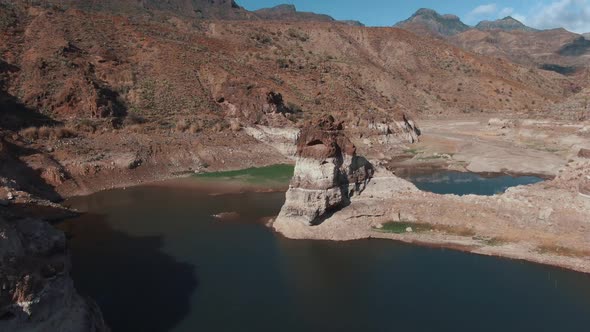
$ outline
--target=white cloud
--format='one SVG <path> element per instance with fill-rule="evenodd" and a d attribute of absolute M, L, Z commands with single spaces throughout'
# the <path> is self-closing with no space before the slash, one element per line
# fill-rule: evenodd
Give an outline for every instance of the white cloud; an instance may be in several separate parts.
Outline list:
<path fill-rule="evenodd" d="M 526 16 L 514 13 L 510 15 L 510 16 L 519 21 L 522 23 L 525 23 L 527 19 Z"/>
<path fill-rule="evenodd" d="M 514 8 L 508 7 L 507 7 L 500 10 L 499 15 L 499 17 L 505 17 L 510 16 L 514 14 Z"/>
<path fill-rule="evenodd" d="M 590 0 L 557 0 L 545 5 L 541 6 L 523 20 L 529 25 L 534 27 L 543 29 L 563 27 L 571 31 L 581 33 L 586 32 L 590 32 Z"/>
<path fill-rule="evenodd" d="M 497 12 L 497 5 L 494 3 L 489 4 L 481 5 L 473 9 L 468 15 L 473 16 L 471 17 L 480 16 L 491 15 Z"/>

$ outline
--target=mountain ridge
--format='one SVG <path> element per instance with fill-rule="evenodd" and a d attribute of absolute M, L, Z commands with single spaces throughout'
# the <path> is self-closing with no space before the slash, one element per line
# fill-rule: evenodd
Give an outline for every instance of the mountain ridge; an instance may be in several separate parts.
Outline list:
<path fill-rule="evenodd" d="M 478 23 L 475 27 L 476 29 L 485 30 L 495 30 L 495 29 L 507 31 L 539 31 L 539 30 L 529 27 L 524 24 L 511 16 L 508 16 L 501 19 L 493 20 L 494 21 L 485 20 Z"/>
<path fill-rule="evenodd" d="M 357 26 L 364 26 L 364 24 L 359 21 L 353 20 L 337 20 L 326 14 L 321 14 L 313 12 L 306 12 L 298 11 L 295 5 L 289 4 L 280 4 L 273 7 L 257 9 L 259 10 L 251 11 L 260 18 L 266 20 L 298 21 L 336 22 L 339 22 L 350 25 Z"/>
<path fill-rule="evenodd" d="M 523 31 L 531 32 L 541 31 L 527 26 L 521 22 L 510 16 L 495 20 L 483 20 L 474 26 L 470 26 L 464 23 L 458 16 L 451 14 L 440 14 L 435 10 L 427 8 L 420 8 L 407 19 L 396 23 L 394 27 L 402 28 L 410 31 L 419 33 L 445 37 L 453 36 L 473 29 L 484 30 Z"/>
<path fill-rule="evenodd" d="M 396 23 L 394 27 L 402 28 L 410 31 L 442 36 L 451 36 L 470 29 L 470 27 L 461 21 L 459 17 L 455 15 L 447 14 L 442 15 L 434 10 L 427 8 L 420 8 L 409 18 L 403 21 Z"/>

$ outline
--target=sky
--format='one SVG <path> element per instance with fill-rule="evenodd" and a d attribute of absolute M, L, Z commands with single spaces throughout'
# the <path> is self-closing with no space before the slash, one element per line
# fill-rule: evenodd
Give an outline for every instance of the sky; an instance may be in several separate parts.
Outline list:
<path fill-rule="evenodd" d="M 390 26 L 409 17 L 419 8 L 431 8 L 442 14 L 456 14 L 467 24 L 474 25 L 483 20 L 491 20 L 511 16 L 534 28 L 544 29 L 562 27 L 574 32 L 583 33 L 590 32 L 590 0 L 445 0 L 422 0 L 410 1 L 388 0 L 249 0 L 235 0 L 238 4 L 249 10 L 254 10 L 285 3 L 295 5 L 299 11 L 310 11 L 330 15 L 335 18 L 341 20 L 351 19 L 360 21 L 369 26 Z"/>

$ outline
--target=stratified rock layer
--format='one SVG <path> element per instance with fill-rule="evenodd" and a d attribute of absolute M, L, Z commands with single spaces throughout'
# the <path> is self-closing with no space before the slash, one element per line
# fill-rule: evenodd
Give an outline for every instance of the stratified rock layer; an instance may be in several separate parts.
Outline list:
<path fill-rule="evenodd" d="M 310 124 L 302 130 L 297 141 L 296 164 L 293 178 L 286 196 L 286 202 L 282 209 L 278 218 L 286 218 L 310 225 L 321 223 L 332 212 L 349 204 L 352 196 L 364 190 L 366 184 L 370 179 L 373 173 L 373 167 L 366 159 L 356 156 L 356 148 L 343 133 L 342 123 L 338 123 L 330 116 L 314 124 Z"/>

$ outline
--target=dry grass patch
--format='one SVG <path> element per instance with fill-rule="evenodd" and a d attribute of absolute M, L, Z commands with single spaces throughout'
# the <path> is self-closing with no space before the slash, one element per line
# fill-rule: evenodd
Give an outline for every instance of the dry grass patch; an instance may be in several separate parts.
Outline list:
<path fill-rule="evenodd" d="M 78 132 L 72 128 L 60 127 L 53 127 L 43 126 L 41 127 L 31 127 L 24 129 L 20 131 L 20 135 L 25 138 L 29 140 L 45 139 L 56 140 L 66 138 L 78 137 Z"/>
<path fill-rule="evenodd" d="M 410 222 L 402 221 L 400 222 L 391 222 L 383 224 L 383 227 L 377 230 L 381 232 L 399 234 L 407 233 L 407 229 L 411 228 L 413 233 L 436 232 L 451 235 L 461 236 L 466 237 L 472 237 L 476 235 L 474 231 L 466 227 L 444 225 L 434 224 L 415 222 Z"/>
<path fill-rule="evenodd" d="M 569 248 L 561 246 L 549 244 L 544 244 L 537 247 L 537 252 L 544 254 L 544 253 L 557 255 L 560 256 L 579 258 L 590 257 L 590 250 L 584 250 Z"/>

